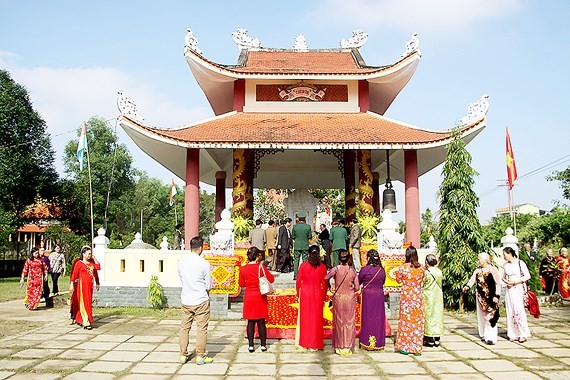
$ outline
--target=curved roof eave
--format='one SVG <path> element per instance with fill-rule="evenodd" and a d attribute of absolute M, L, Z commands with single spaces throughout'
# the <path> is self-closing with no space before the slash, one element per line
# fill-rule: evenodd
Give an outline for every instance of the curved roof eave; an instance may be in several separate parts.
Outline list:
<path fill-rule="evenodd" d="M 159 134 L 157 129 L 146 126 L 123 115 L 118 122 L 139 148 L 179 178 L 184 179 L 186 160 L 187 148 L 200 148 L 200 181 L 211 184 L 215 184 L 215 172 L 219 170 L 228 170 L 223 168 L 223 163 L 216 160 L 212 155 L 211 151 L 224 150 L 235 148 L 247 148 L 303 150 L 324 149 L 368 149 L 381 150 L 388 149 L 397 151 L 392 156 L 393 167 L 392 178 L 403 182 L 403 150 L 412 149 L 418 149 L 418 175 L 420 176 L 430 171 L 444 162 L 446 154 L 445 146 L 450 142 L 451 136 L 445 139 L 428 144 L 346 144 L 342 146 L 331 144 L 314 145 L 301 144 L 282 146 L 267 144 L 258 144 L 236 143 L 231 144 L 197 143 L 179 141 Z M 462 128 L 462 137 L 467 144 L 475 138 L 486 126 L 486 118 L 483 117 Z M 212 119 L 225 118 L 236 113 L 232 112 Z M 336 183 L 331 183 L 327 186 L 336 186 Z M 450 131 L 441 131 L 443 135 Z M 411 128 L 420 128 L 408 125 Z"/>
<path fill-rule="evenodd" d="M 409 81 L 415 72 L 421 58 L 420 54 L 416 51 L 393 64 L 368 73 L 248 73 L 239 73 L 231 70 L 226 67 L 210 61 L 190 50 L 186 51 L 185 58 L 193 74 L 208 100 L 215 114 L 220 115 L 233 110 L 233 83 L 238 79 L 289 79 L 293 78 L 302 80 L 367 80 L 370 85 L 370 110 L 383 115 L 395 98 Z"/>
<path fill-rule="evenodd" d="M 183 149 L 191 148 L 208 149 L 283 149 L 296 150 L 319 149 L 365 149 L 418 150 L 418 151 L 447 145 L 452 138 L 451 130 L 441 131 L 431 131 L 409 124 L 398 122 L 409 128 L 444 135 L 445 137 L 432 142 L 412 143 L 343 143 L 331 142 L 315 143 L 307 143 L 253 142 L 242 141 L 226 142 L 196 141 L 185 141 L 162 134 L 160 129 L 148 126 L 133 120 L 123 114 L 119 121 L 120 125 L 142 150 L 146 152 L 145 145 L 151 145 L 155 147 L 167 145 L 171 148 L 176 147 Z M 484 116 L 462 127 L 461 132 L 462 138 L 470 140 L 486 127 L 486 119 Z M 187 129 L 205 122 L 229 117 L 238 113 L 234 111 L 229 113 L 195 123 L 179 129 Z M 376 115 L 378 117 L 391 120 L 383 116 Z"/>

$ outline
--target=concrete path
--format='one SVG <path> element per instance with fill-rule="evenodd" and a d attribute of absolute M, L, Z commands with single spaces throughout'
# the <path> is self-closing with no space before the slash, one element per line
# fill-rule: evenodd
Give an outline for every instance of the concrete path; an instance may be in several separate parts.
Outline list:
<path fill-rule="evenodd" d="M 501 336 L 497 345 L 489 346 L 480 342 L 476 334 L 475 314 L 448 313 L 445 319 L 447 331 L 440 348 L 426 349 L 420 357 L 404 356 L 394 352 L 393 341 L 388 339 L 385 351 L 372 353 L 358 350 L 350 357 L 342 357 L 332 354 L 330 341 L 326 342 L 325 350 L 320 352 L 297 353 L 292 341 L 280 340 L 269 341 L 269 352 L 247 353 L 247 341 L 243 338 L 244 322 L 235 320 L 212 321 L 209 328 L 208 349 L 215 363 L 198 366 L 191 361 L 183 365 L 178 363 L 178 320 L 124 317 L 113 317 L 96 320 L 95 329 L 89 331 L 67 324 L 67 310 L 63 308 L 30 312 L 24 309 L 20 301 L 0 303 L 0 319 L 16 319 L 46 322 L 42 328 L 0 340 L 0 379 L 154 379 L 253 380 L 278 379 L 298 380 L 341 379 L 501 379 L 516 380 L 539 379 L 570 379 L 570 306 L 555 308 L 543 308 L 543 315 L 539 320 L 529 317 L 533 338 L 522 344 L 506 341 L 504 328 L 500 330 Z M 397 322 L 392 320 L 391 325 L 395 329 Z M 499 326 L 505 326 L 503 317 Z"/>

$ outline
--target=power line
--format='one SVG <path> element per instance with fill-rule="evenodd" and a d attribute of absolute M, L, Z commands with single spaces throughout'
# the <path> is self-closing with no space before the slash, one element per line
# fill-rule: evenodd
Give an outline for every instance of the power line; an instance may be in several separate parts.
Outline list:
<path fill-rule="evenodd" d="M 570 161 L 570 154 L 568 154 L 544 165 L 527 173 L 524 174 L 517 178 L 518 181 L 523 181 L 532 177 L 545 171 L 550 170 L 555 167 L 563 164 Z M 479 194 L 478 195 L 479 199 L 485 197 L 499 190 L 502 185 L 498 185 L 494 187 Z"/>
<path fill-rule="evenodd" d="M 6 145 L 0 146 L 0 150 L 5 149 L 10 149 L 29 144 L 30 142 L 31 141 L 27 141 L 25 142 L 24 142 L 12 145 Z M 56 137 L 68 134 L 74 132 L 76 132 L 82 128 L 82 124 L 80 126 L 74 129 L 59 133 L 54 135 L 50 134 L 50 138 Z M 114 120 L 115 120 L 119 117 L 115 117 L 108 119 L 104 120 L 104 122 L 108 122 Z"/>

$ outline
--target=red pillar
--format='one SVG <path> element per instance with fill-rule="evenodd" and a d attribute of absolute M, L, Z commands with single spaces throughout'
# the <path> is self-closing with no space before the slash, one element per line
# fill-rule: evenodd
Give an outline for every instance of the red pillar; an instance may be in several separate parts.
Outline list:
<path fill-rule="evenodd" d="M 221 213 L 226 206 L 225 197 L 225 183 L 227 175 L 225 171 L 217 171 L 215 175 L 216 183 L 216 187 L 215 210 L 215 222 L 221 221 Z"/>
<path fill-rule="evenodd" d="M 365 113 L 370 109 L 369 85 L 369 84 L 367 80 L 361 80 L 359 81 L 358 82 L 358 100 L 360 111 L 360 112 Z"/>
<path fill-rule="evenodd" d="M 235 111 L 242 112 L 245 104 L 245 80 L 243 79 L 237 79 L 234 83 L 234 97 L 233 108 Z"/>
<path fill-rule="evenodd" d="M 405 211 L 406 233 L 406 238 L 407 242 L 411 242 L 415 247 L 419 248 L 420 244 L 420 216 L 419 193 L 418 168 L 417 155 L 417 150 L 405 150 L 404 153 L 405 177 Z"/>
<path fill-rule="evenodd" d="M 186 177 L 185 200 L 184 217 L 185 239 L 185 249 L 190 249 L 190 240 L 194 237 L 199 235 L 199 148 L 187 148 L 186 169 Z"/>
<path fill-rule="evenodd" d="M 379 215 L 381 215 L 379 196 L 379 174 L 378 172 L 374 172 L 372 173 L 373 177 L 372 184 L 373 192 L 372 203 L 374 210 L 374 214 Z"/>

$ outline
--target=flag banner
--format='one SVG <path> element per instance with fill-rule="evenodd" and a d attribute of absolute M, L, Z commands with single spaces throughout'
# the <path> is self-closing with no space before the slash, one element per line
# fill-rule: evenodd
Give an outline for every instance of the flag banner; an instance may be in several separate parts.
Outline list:
<path fill-rule="evenodd" d="M 77 151 L 77 158 L 79 162 L 80 170 L 81 171 L 83 170 L 84 164 L 84 157 L 85 153 L 87 150 L 87 143 L 86 124 L 84 123 L 82 127 L 79 139 Z"/>
<path fill-rule="evenodd" d="M 514 155 L 509 134 L 507 127 L 506 132 L 506 153 L 507 173 L 509 190 L 513 190 L 512 189 L 517 178 L 517 172 Z"/>
<path fill-rule="evenodd" d="M 171 206 L 173 206 L 174 202 L 174 197 L 177 193 L 176 187 L 173 179 L 172 179 L 170 191 L 169 204 Z"/>

